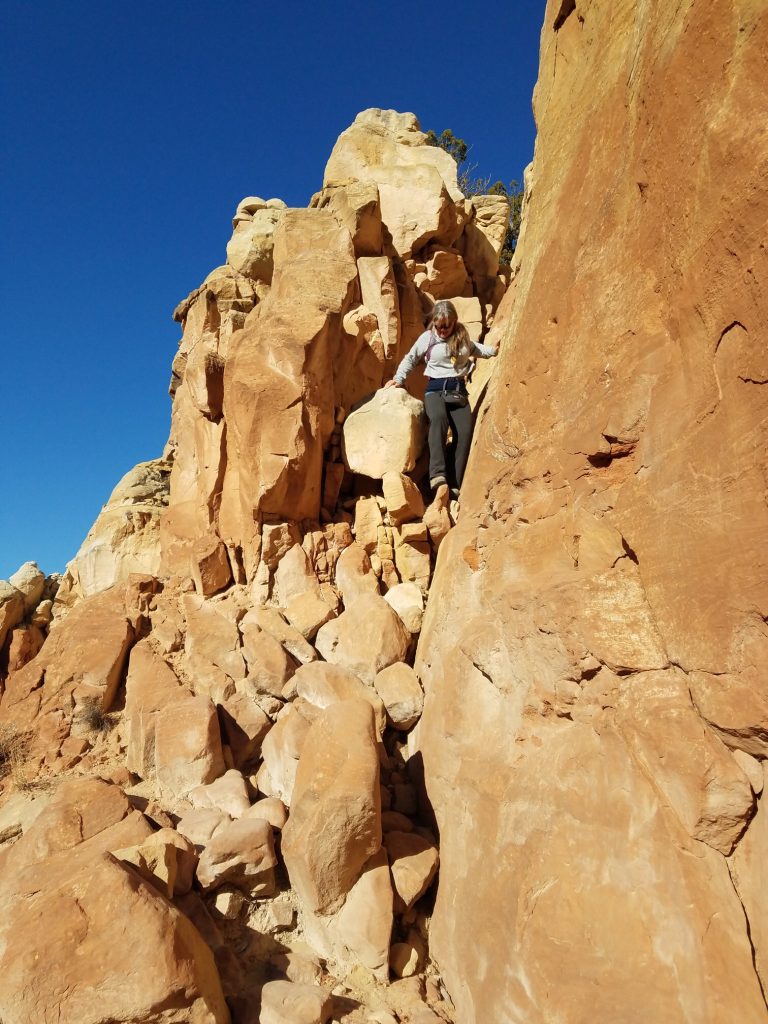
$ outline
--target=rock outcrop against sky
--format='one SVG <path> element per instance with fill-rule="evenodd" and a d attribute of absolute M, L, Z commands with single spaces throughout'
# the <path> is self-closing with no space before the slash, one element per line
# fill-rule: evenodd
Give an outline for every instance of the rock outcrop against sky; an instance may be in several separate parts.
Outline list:
<path fill-rule="evenodd" d="M 437 550 L 457 518 L 457 505 L 427 493 L 423 380 L 414 380 L 414 393 L 382 387 L 421 331 L 437 296 L 453 297 L 475 338 L 486 336 L 508 287 L 510 269 L 498 266 L 509 206 L 497 197 L 464 198 L 449 154 L 428 145 L 413 115 L 371 109 L 361 114 L 334 146 L 323 187 L 305 210 L 249 195 L 236 208 L 226 264 L 215 269 L 174 311 L 184 333 L 171 370 L 172 430 L 162 458 L 136 466 L 117 486 L 63 577 L 48 579 L 30 562 L 0 588 L 2 648 L 0 863 L 5 975 L 0 1012 L 5 1023 L 47 1018 L 86 1024 L 107 1011 L 125 1021 L 275 1022 L 366 1021 L 374 1010 L 386 1021 L 451 1019 L 453 1010 L 428 954 L 429 912 L 440 855 L 429 817 L 422 815 L 407 741 L 422 712 L 424 691 L 412 666 Z M 37 952 L 49 963 L 67 960 L 67 972 L 29 970 Z M 94 956 L 92 948 L 118 944 L 126 934 L 119 956 Z M 38 922 L 49 914 L 58 920 L 41 945 Z M 142 947 L 135 968 L 128 965 L 134 943 Z M 165 969 L 145 982 L 155 958 Z"/>
<path fill-rule="evenodd" d="M 584 1024 L 765 1022 L 768 957 L 764 877 L 768 823 L 762 801 L 768 730 L 768 628 L 765 304 L 768 141 L 760 119 L 768 53 L 768 16 L 754 4 L 666 5 L 558 0 L 547 5 L 535 106 L 539 135 L 526 186 L 524 228 L 512 270 L 498 266 L 509 209 L 498 196 L 463 197 L 451 157 L 426 143 L 413 114 L 367 110 L 339 137 L 309 209 L 248 195 L 236 208 L 225 260 L 174 311 L 183 333 L 171 371 L 172 430 L 161 459 L 136 466 L 118 485 L 62 578 L 47 578 L 30 562 L 0 586 L 0 1011 L 3 1024 L 192 1021 L 208 1024 L 438 1024 Z M 478 368 L 471 389 L 477 429 L 460 505 L 428 493 L 421 380 L 409 380 L 410 393 L 383 388 L 438 298 L 452 298 L 473 338 L 501 340 L 501 357 Z"/>

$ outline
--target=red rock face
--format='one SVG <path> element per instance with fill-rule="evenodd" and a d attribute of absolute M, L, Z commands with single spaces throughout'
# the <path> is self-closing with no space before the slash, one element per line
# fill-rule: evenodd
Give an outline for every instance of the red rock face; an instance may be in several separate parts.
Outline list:
<path fill-rule="evenodd" d="M 462 1021 L 765 1021 L 766 1009 L 752 957 L 767 983 L 753 850 L 764 814 L 732 749 L 765 757 L 768 578 L 766 483 L 768 363 L 764 344 L 768 139 L 763 131 L 768 15 L 762 6 L 721 2 L 689 6 L 556 0 L 547 5 L 535 109 L 539 129 L 513 311 L 480 422 L 462 494 L 462 519 L 442 545 L 416 664 L 427 689 L 419 742 L 441 838 L 441 882 L 430 940 Z M 738 897 L 726 861 L 747 832 L 751 854 L 739 858 Z"/>

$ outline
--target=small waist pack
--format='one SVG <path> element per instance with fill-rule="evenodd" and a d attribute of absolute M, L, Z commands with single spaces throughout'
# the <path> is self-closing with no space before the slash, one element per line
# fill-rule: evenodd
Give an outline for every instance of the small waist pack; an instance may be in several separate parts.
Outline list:
<path fill-rule="evenodd" d="M 440 381 L 440 386 L 436 388 L 432 386 L 429 387 L 428 392 L 434 394 L 436 393 L 441 395 L 447 407 L 452 408 L 456 408 L 465 407 L 469 402 L 465 381 L 461 378 L 445 378 Z"/>
<path fill-rule="evenodd" d="M 459 408 L 467 406 L 469 401 L 468 396 L 465 392 L 456 390 L 450 391 L 447 390 L 442 392 L 443 398 L 447 407 Z"/>

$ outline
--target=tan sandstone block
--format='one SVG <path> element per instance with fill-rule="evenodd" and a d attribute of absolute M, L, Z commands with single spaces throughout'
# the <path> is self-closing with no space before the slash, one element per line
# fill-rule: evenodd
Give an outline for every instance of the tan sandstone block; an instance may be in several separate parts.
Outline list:
<path fill-rule="evenodd" d="M 278 799 L 274 797 L 265 797 L 256 801 L 244 815 L 246 817 L 255 817 L 265 819 L 275 829 L 279 831 L 283 828 L 288 818 L 287 810 L 284 804 Z"/>
<path fill-rule="evenodd" d="M 240 772 L 234 769 L 230 769 L 211 783 L 196 787 L 188 792 L 187 799 L 194 808 L 216 808 L 225 812 L 233 819 L 239 818 L 246 813 L 251 806 L 246 783 Z"/>
<path fill-rule="evenodd" d="M 295 627 L 289 625 L 276 608 L 259 607 L 251 609 L 242 620 L 241 627 L 244 637 L 250 625 L 257 626 L 278 640 L 286 650 L 300 663 L 304 664 L 317 659 L 317 653 L 312 646 Z"/>
<path fill-rule="evenodd" d="M 364 548 L 356 542 L 346 547 L 340 554 L 336 563 L 335 574 L 335 584 L 341 595 L 345 605 L 348 606 L 360 596 L 366 594 L 379 594 L 378 581 L 372 569 L 370 559 Z"/>
<path fill-rule="evenodd" d="M 181 1024 L 193 1020 L 202 1024 L 227 1024 L 230 1020 L 213 954 L 189 919 L 152 888 L 109 855 L 103 855 L 60 886 L 39 891 L 27 899 L 8 902 L 0 926 L 0 939 L 4 948 L 3 983 L 0 987 L 0 1014 L 5 1021 L 46 1020 L 53 1012 L 57 1020 L 91 1024 L 103 1021 L 105 1005 L 113 1017 L 126 1021 L 146 1020 L 162 1005 L 167 1024 Z M 125 942 L 127 921 L 141 942 Z M 55 970 L 40 970 L 31 966 L 37 961 L 57 966 Z M 125 983 L 130 977 L 142 977 L 141 985 Z"/>
<path fill-rule="evenodd" d="M 286 607 L 292 599 L 309 591 L 319 592 L 319 584 L 306 553 L 301 545 L 297 543 L 285 553 L 280 560 L 275 571 L 274 579 L 275 585 L 275 600 L 282 607 Z"/>
<path fill-rule="evenodd" d="M 390 724 L 399 730 L 408 731 L 418 721 L 423 709 L 424 695 L 417 676 L 413 668 L 403 663 L 396 663 L 379 672 L 374 679 L 373 686 L 384 704 Z"/>
<path fill-rule="evenodd" d="M 295 983 L 290 981 L 275 980 L 266 982 L 261 991 L 261 1009 L 258 1024 L 324 1024 L 331 1016 L 333 1004 L 329 991 L 318 986 Z"/>
<path fill-rule="evenodd" d="M 415 583 L 426 596 L 429 586 L 431 567 L 431 555 L 429 543 L 416 541 L 408 542 L 399 537 L 394 548 L 394 560 L 399 575 L 402 581 Z"/>
<path fill-rule="evenodd" d="M 439 858 L 437 847 L 427 839 L 413 832 L 388 831 L 384 836 L 384 845 L 387 852 L 395 890 L 401 910 L 410 908 L 428 888 L 436 872 Z"/>
<path fill-rule="evenodd" d="M 412 634 L 418 633 L 421 629 L 424 612 L 424 597 L 421 590 L 414 582 L 404 582 L 391 587 L 383 597 L 391 605 L 401 619 L 406 628 Z"/>
<path fill-rule="evenodd" d="M 162 828 L 147 838 L 144 843 L 113 852 L 117 859 L 131 865 L 148 881 L 168 898 L 189 892 L 192 886 L 198 858 L 193 843 L 173 828 Z"/>
<path fill-rule="evenodd" d="M 196 540 L 193 546 L 191 556 L 191 574 L 195 584 L 196 591 L 204 597 L 208 597 L 226 588 L 232 581 L 232 576 L 226 548 L 222 541 L 214 535 L 208 534 Z"/>
<path fill-rule="evenodd" d="M 241 769 L 260 756 L 261 744 L 272 726 L 272 721 L 261 707 L 247 694 L 237 692 L 222 702 L 218 707 L 223 742 L 230 748 L 235 766 Z"/>
<path fill-rule="evenodd" d="M 274 888 L 274 868 L 277 863 L 274 848 L 272 828 L 268 822 L 259 818 L 244 818 L 222 825 L 214 834 L 201 854 L 196 873 L 200 886 L 207 891 L 226 883 L 241 889 L 264 895 L 271 894 Z"/>
<path fill-rule="evenodd" d="M 189 698 L 182 703 L 157 712 L 155 727 L 155 755 L 156 779 L 160 789 L 171 795 L 183 796 L 197 785 L 209 783 L 224 773 L 225 769 L 218 722 L 215 707 L 209 698 L 200 696 Z"/>
<path fill-rule="evenodd" d="M 22 621 L 24 614 L 24 597 L 22 593 L 6 581 L 0 579 L 0 649 L 3 645 L 8 632 Z"/>
<path fill-rule="evenodd" d="M 397 358 L 399 339 L 399 310 L 398 291 L 391 261 L 387 256 L 359 257 L 357 264 L 363 306 L 374 313 L 382 339 L 384 359 L 391 361 Z"/>
<path fill-rule="evenodd" d="M 424 285 L 425 290 L 435 299 L 447 299 L 464 294 L 466 288 L 469 282 L 464 262 L 460 253 L 453 249 L 439 249 L 431 254 L 426 264 L 426 273 L 427 279 Z"/>
<path fill-rule="evenodd" d="M 39 568 L 35 562 L 27 561 L 8 579 L 9 584 L 23 594 L 24 604 L 24 614 L 27 615 L 32 612 L 42 598 L 45 585 L 45 575 Z"/>
<path fill-rule="evenodd" d="M 326 660 L 350 670 L 366 683 L 371 684 L 377 672 L 395 662 L 404 660 L 410 645 L 410 635 L 397 614 L 381 597 L 374 595 L 362 595 L 336 619 L 323 626 L 316 636 L 316 647 Z"/>
<path fill-rule="evenodd" d="M 457 238 L 467 217 L 463 207 L 463 196 L 456 184 L 456 163 L 438 147 L 427 146 L 415 115 L 375 108 L 359 113 L 353 124 L 337 140 L 326 167 L 324 186 L 344 185 L 347 181 L 374 182 L 378 186 L 382 221 L 389 231 L 394 249 L 404 259 L 433 239 L 449 245 Z"/>
<path fill-rule="evenodd" d="M 290 806 L 300 757 L 310 726 L 309 721 L 304 717 L 296 704 L 292 703 L 285 706 L 280 712 L 274 725 L 262 744 L 262 756 L 263 762 L 257 774 L 258 788 L 265 795 L 278 798 L 285 806 Z"/>
<path fill-rule="evenodd" d="M 426 431 L 423 405 L 401 388 L 389 388 L 378 391 L 349 414 L 343 425 L 343 453 L 347 467 L 354 472 L 380 480 L 387 471 L 401 473 L 413 470 L 424 443 Z"/>
<path fill-rule="evenodd" d="M 366 685 L 352 672 L 340 666 L 318 661 L 299 669 L 294 677 L 298 695 L 316 707 L 321 709 L 344 700 L 357 699 L 366 700 L 374 710 L 378 735 L 382 735 L 386 721 L 384 705 L 372 688 Z"/>
<path fill-rule="evenodd" d="M 297 629 L 308 641 L 312 640 L 321 626 L 335 617 L 335 613 L 323 597 L 313 591 L 308 591 L 291 599 L 286 606 L 285 615 L 289 623 Z"/>
<path fill-rule="evenodd" d="M 356 542 L 370 555 L 375 551 L 378 540 L 378 529 L 383 523 L 382 515 L 376 497 L 360 498 L 355 504 L 354 517 L 354 530 Z"/>
<path fill-rule="evenodd" d="M 307 734 L 297 772 L 290 817 L 283 831 L 282 849 L 292 884 L 305 904 L 313 910 L 328 913 L 338 909 L 360 874 L 365 863 L 381 846 L 381 836 L 378 753 L 374 717 L 370 704 L 359 699 L 334 704 L 320 712 Z"/>
<path fill-rule="evenodd" d="M 335 945 L 336 957 L 340 955 L 350 968 L 360 964 L 370 970 L 382 981 L 388 980 L 387 968 L 393 921 L 393 890 L 385 851 L 381 848 L 364 866 L 360 877 L 350 891 L 343 906 L 328 927 Z"/>
<path fill-rule="evenodd" d="M 382 482 L 385 502 L 392 521 L 398 524 L 421 518 L 425 510 L 424 501 L 418 488 L 412 479 L 404 474 L 389 471 L 383 475 Z"/>
<path fill-rule="evenodd" d="M 283 688 L 295 671 L 296 664 L 283 645 L 270 633 L 243 620 L 242 628 L 243 644 L 243 651 L 248 668 L 247 678 L 238 684 L 238 690 L 252 695 L 267 694 L 277 697 L 281 695 Z"/>

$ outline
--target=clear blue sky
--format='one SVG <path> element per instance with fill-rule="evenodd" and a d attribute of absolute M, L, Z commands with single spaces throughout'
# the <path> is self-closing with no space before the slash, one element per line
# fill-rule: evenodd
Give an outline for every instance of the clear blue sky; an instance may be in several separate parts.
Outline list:
<path fill-rule="evenodd" d="M 24 560 L 35 559 L 46 572 L 61 571 L 77 549 L 117 481 L 135 463 L 159 456 L 168 435 L 170 412 L 167 383 L 180 332 L 171 311 L 224 258 L 234 210 L 241 197 L 253 194 L 303 206 L 321 185 L 324 167 L 335 139 L 360 110 L 374 106 L 416 112 L 424 129 L 449 127 L 471 144 L 470 161 L 482 175 L 518 179 L 534 148 L 531 103 L 545 1 L 531 0 L 474 8 L 454 0 L 435 5 L 396 2 L 346 3 L 145 2 L 2 0 L 0 46 L 0 146 L 3 152 L 0 203 L 0 323 L 3 491 L 0 506 L 0 578 L 7 578 Z"/>

